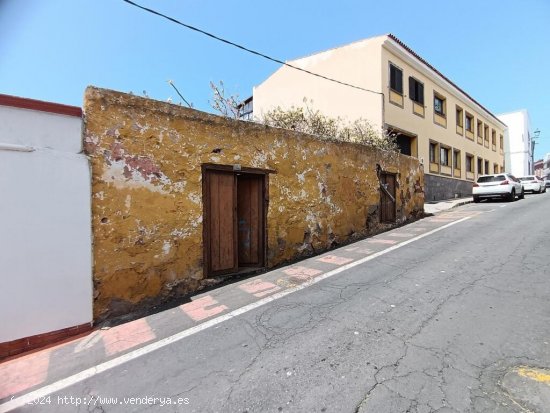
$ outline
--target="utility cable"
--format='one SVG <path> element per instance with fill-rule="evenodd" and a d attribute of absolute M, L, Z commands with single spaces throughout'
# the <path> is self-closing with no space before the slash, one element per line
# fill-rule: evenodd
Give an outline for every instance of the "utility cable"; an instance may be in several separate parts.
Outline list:
<path fill-rule="evenodd" d="M 267 55 L 251 49 L 215 35 L 206 31 L 182 22 L 176 19 L 146 7 L 140 5 L 130 0 L 121 0 L 138 8 L 163 18 L 179 25 L 207 36 L 255 55 L 271 61 L 291 68 L 338 84 L 374 94 L 383 95 L 383 93 L 375 91 L 358 86 L 332 78 L 295 66 L 276 58 L 271 57 Z"/>

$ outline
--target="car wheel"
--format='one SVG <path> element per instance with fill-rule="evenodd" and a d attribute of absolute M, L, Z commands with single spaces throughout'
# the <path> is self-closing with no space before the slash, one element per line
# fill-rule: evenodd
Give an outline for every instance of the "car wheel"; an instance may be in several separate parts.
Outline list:
<path fill-rule="evenodd" d="M 480 202 L 480 198 L 478 196 L 474 196 L 473 198 L 473 202 L 475 203 L 479 203 Z"/>
<path fill-rule="evenodd" d="M 514 202 L 515 200 L 515 189 L 512 189 L 511 193 L 509 194 L 507 198 L 509 202 Z"/>
<path fill-rule="evenodd" d="M 521 193 L 518 198 L 519 199 L 524 199 L 525 197 L 525 191 L 522 189 Z"/>

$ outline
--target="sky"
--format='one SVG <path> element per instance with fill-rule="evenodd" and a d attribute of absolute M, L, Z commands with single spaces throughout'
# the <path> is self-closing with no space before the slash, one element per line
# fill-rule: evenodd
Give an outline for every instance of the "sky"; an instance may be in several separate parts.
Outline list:
<path fill-rule="evenodd" d="M 535 160 L 550 151 L 550 89 L 547 74 L 550 63 L 550 0 L 463 0 L 459 1 L 407 0 L 380 1 L 364 0 L 288 0 L 268 1 L 250 0 L 228 1 L 202 0 L 135 0 L 140 4 L 227 39 L 281 60 L 288 60 L 377 35 L 392 33 L 483 105 L 495 114 L 527 108 L 531 121 L 531 131 L 541 130 L 535 150 Z M 182 101 L 167 81 L 172 80 L 184 97 L 200 110 L 212 112 L 209 101 L 213 98 L 209 83 L 223 81 L 227 92 L 245 98 L 251 95 L 253 86 L 258 85 L 280 66 L 140 10 L 120 0 L 0 0 L 0 93 L 81 106 L 85 88 L 90 85 L 143 95 L 160 100 Z"/>

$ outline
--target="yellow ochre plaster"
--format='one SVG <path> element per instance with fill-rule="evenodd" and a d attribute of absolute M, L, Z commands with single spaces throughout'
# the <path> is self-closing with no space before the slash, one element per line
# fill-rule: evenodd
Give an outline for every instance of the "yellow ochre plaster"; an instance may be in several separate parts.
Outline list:
<path fill-rule="evenodd" d="M 206 284 L 203 268 L 203 212 L 201 164 L 239 165 L 273 170 L 269 175 L 269 204 L 267 218 L 267 268 L 326 250 L 337 244 L 376 232 L 388 227 L 379 223 L 379 182 L 377 176 L 377 164 L 385 171 L 397 174 L 397 224 L 423 212 L 423 170 L 416 159 L 356 144 L 331 142 L 286 130 L 266 127 L 255 123 L 231 120 L 171 104 L 112 91 L 90 87 L 85 92 L 84 112 L 85 116 L 84 146 L 92 164 L 92 215 L 94 258 L 94 313 L 96 320 L 122 314 L 198 290 Z"/>

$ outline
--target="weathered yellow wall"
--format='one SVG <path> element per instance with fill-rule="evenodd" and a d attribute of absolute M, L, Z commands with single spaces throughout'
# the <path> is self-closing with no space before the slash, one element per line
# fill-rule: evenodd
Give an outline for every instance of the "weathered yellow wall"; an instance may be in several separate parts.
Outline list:
<path fill-rule="evenodd" d="M 230 120 L 175 105 L 102 89 L 87 88 L 85 98 L 85 150 L 91 159 L 93 180 L 92 195 L 94 254 L 95 318 L 101 319 L 130 311 L 138 306 L 146 306 L 199 289 L 205 284 L 203 273 L 201 164 L 210 163 L 271 169 L 277 172 L 269 175 L 268 244 L 268 267 L 327 249 L 336 244 L 381 230 L 383 226 L 378 223 L 379 185 L 376 173 L 377 163 L 384 170 L 398 174 L 397 211 L 398 223 L 423 212 L 423 173 L 416 159 L 355 144 L 333 143 L 289 131 L 251 123 Z"/>

